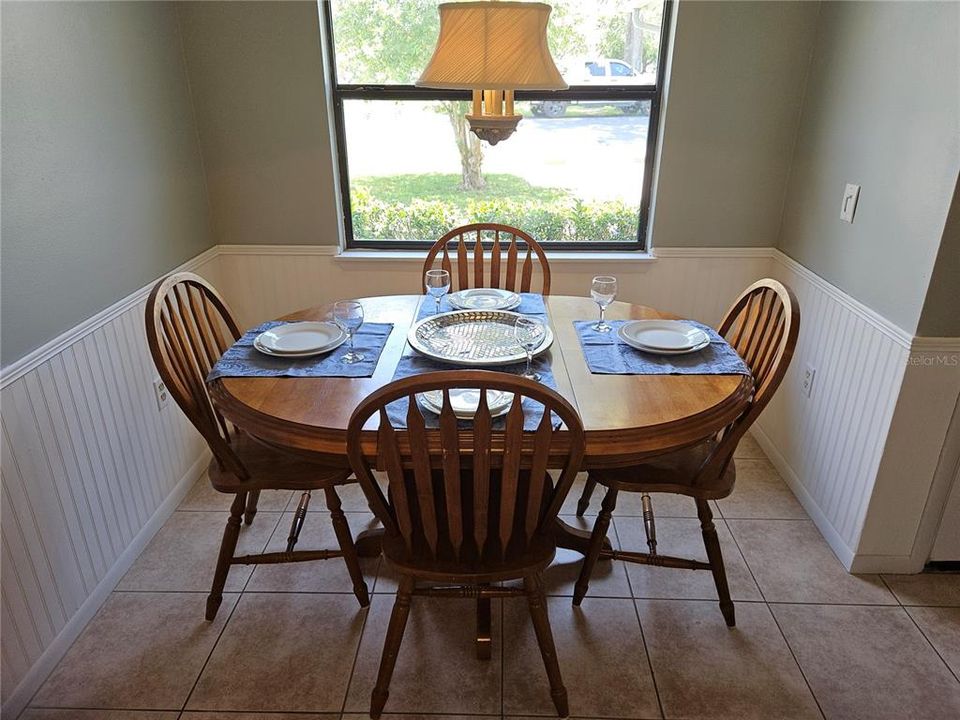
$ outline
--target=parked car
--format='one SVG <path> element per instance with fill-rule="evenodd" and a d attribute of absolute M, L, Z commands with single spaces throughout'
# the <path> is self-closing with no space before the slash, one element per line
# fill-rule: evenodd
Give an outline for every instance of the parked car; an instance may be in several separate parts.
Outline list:
<path fill-rule="evenodd" d="M 656 73 L 639 73 L 625 61 L 614 59 L 587 59 L 573 62 L 560 70 L 571 85 L 588 85 L 593 84 L 616 85 L 626 84 L 633 85 L 654 84 L 656 80 Z M 572 104 L 588 107 L 614 107 L 629 115 L 649 114 L 649 103 L 644 101 L 590 100 L 546 100 L 531 102 L 532 115 L 554 118 L 564 115 L 568 106 Z"/>

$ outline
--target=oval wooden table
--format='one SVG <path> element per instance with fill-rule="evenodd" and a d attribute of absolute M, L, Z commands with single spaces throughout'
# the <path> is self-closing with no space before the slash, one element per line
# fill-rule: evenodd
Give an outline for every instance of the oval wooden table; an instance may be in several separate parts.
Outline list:
<path fill-rule="evenodd" d="M 587 443 L 583 469 L 629 466 L 644 458 L 684 447 L 714 434 L 734 420 L 746 407 L 752 388 L 752 379 L 742 375 L 592 375 L 587 366 L 572 321 L 596 318 L 598 308 L 589 298 L 554 296 L 544 298 L 555 340 L 549 354 L 558 391 L 581 413 Z M 391 381 L 400 356 L 414 352 L 405 341 L 424 295 L 361 298 L 366 322 L 390 322 L 395 324 L 372 378 L 221 378 L 210 384 L 210 393 L 217 407 L 229 421 L 246 432 L 286 450 L 311 456 L 327 464 L 347 465 L 346 430 L 351 413 L 363 398 Z M 607 309 L 606 319 L 671 319 L 676 316 L 645 306 L 616 302 Z M 561 547 L 583 550 L 588 534 L 565 526 L 557 540 Z M 319 306 L 288 315 L 283 320 L 320 320 L 328 318 L 332 306 Z M 376 431 L 370 426 L 363 435 L 371 456 L 375 455 Z"/>

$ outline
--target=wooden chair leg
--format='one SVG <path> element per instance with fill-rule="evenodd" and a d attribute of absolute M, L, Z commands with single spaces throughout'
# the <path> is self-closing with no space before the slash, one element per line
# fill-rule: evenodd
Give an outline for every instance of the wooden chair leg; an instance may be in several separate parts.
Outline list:
<path fill-rule="evenodd" d="M 398 655 L 409 613 L 413 589 L 415 583 L 412 577 L 405 575 L 401 577 L 385 640 L 376 684 L 372 692 L 370 715 L 374 720 L 380 717 L 388 698 L 390 682 Z"/>
<path fill-rule="evenodd" d="M 588 508 L 593 493 L 597 483 L 588 475 L 585 485 L 577 504 L 576 510 L 576 514 L 578 517 L 582 517 Z"/>
<path fill-rule="evenodd" d="M 364 579 L 358 555 L 348 523 L 341 507 L 341 502 L 333 485 L 325 488 L 326 503 L 331 515 L 331 520 L 344 560 L 352 581 L 354 593 L 361 607 L 369 606 L 369 598 L 368 589 Z"/>
<path fill-rule="evenodd" d="M 239 536 L 241 525 L 241 521 L 246 505 L 247 493 L 243 492 L 237 494 L 231 506 L 230 513 L 224 532 L 219 552 L 217 564 L 210 594 L 207 599 L 205 616 L 208 621 L 212 621 L 215 617 L 222 601 L 223 590 L 235 551 Z"/>
<path fill-rule="evenodd" d="M 711 510 L 708 501 L 697 498 L 696 502 L 705 548 L 717 590 L 720 608 L 727 626 L 735 627 L 735 612 L 734 605 L 731 599 L 720 545 Z"/>
<path fill-rule="evenodd" d="M 485 660 L 490 660 L 492 656 L 492 632 L 491 599 L 488 597 L 477 597 L 477 604 L 476 649 L 478 659 Z"/>
<path fill-rule="evenodd" d="M 540 575 L 532 575 L 524 577 L 524 585 L 527 595 L 529 608 L 534 628 L 551 689 L 551 695 L 559 717 L 565 717 L 569 715 L 567 691 L 563 683 L 550 624 L 545 595 Z"/>
<path fill-rule="evenodd" d="M 593 570 L 599 558 L 615 507 L 618 493 L 617 488 L 611 487 L 607 491 L 602 502 L 601 509 L 593 528 L 588 549 L 583 561 L 580 574 L 574 588 L 573 605 L 578 607 L 586 595 Z"/>
<path fill-rule="evenodd" d="M 260 494 L 260 490 L 253 490 L 248 493 L 246 508 L 244 514 L 244 523 L 247 525 L 251 525 L 257 512 L 257 507 Z"/>

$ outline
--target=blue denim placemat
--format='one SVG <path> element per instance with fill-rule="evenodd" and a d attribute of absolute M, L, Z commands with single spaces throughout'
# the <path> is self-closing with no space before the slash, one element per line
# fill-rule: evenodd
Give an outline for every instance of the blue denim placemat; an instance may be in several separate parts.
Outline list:
<path fill-rule="evenodd" d="M 270 321 L 246 332 L 232 347 L 228 349 L 212 369 L 207 378 L 207 383 L 219 377 L 369 377 L 373 375 L 385 344 L 393 328 L 393 323 L 365 323 L 354 337 L 356 351 L 364 355 L 364 360 L 353 364 L 342 363 L 339 359 L 349 350 L 349 341 L 322 355 L 300 359 L 279 358 L 266 355 L 253 348 L 254 339 L 265 330 L 286 323 L 279 321 Z"/>
<path fill-rule="evenodd" d="M 521 300 L 520 305 L 510 311 L 527 315 L 546 316 L 546 309 L 542 295 L 537 293 L 519 293 Z M 432 296 L 425 295 L 417 314 L 416 321 L 420 321 L 426 317 L 436 314 L 436 304 Z M 440 309 L 441 313 L 461 310 L 450 305 L 447 295 L 441 297 Z"/>
<path fill-rule="evenodd" d="M 426 373 L 446 370 L 467 369 L 462 366 L 455 366 L 420 355 L 404 355 L 400 360 L 394 373 L 393 380 Z M 536 431 L 542 417 L 543 409 L 539 403 L 523 398 L 524 416 L 524 431 Z M 541 376 L 540 383 L 555 390 L 557 389 L 550 363 L 549 352 L 533 360 L 533 367 Z M 386 408 L 392 425 L 396 428 L 405 428 L 408 405 L 407 399 L 403 398 L 392 403 Z M 513 365 L 470 369 L 483 369 L 520 375 L 525 371 L 526 362 Z M 421 413 L 424 417 L 426 428 L 439 428 L 439 416 L 421 407 Z M 505 426 L 505 417 L 493 419 L 492 430 L 502 430 Z M 460 428 L 468 428 L 472 426 L 471 421 L 457 421 Z M 554 417 L 554 427 L 559 427 L 559 418 Z"/>
<path fill-rule="evenodd" d="M 733 348 L 713 328 L 694 321 L 684 321 L 705 331 L 712 342 L 701 351 L 682 355 L 659 355 L 643 352 L 628 345 L 619 338 L 618 331 L 621 326 L 630 321 L 618 320 L 607 322 L 614 328 L 609 333 L 600 333 L 592 329 L 597 320 L 582 320 L 574 323 L 588 367 L 593 374 L 629 374 L 646 375 L 669 374 L 737 374 L 752 375 L 751 371 Z"/>

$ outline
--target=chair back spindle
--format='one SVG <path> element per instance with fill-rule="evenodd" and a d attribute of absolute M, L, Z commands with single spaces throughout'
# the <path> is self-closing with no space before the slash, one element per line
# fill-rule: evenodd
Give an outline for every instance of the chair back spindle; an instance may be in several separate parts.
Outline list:
<path fill-rule="evenodd" d="M 399 380 L 374 393 L 355 410 L 348 427 L 348 450 L 353 468 L 373 510 L 391 536 L 402 542 L 410 555 L 457 563 L 490 565 L 523 555 L 551 526 L 579 468 L 583 453 L 583 427 L 574 408 L 553 390 L 520 377 L 488 371 L 445 371 Z M 460 428 L 448 395 L 452 388 L 477 388 L 481 401 L 470 428 Z M 386 475 L 385 489 L 375 479 L 360 443 L 362 428 L 375 415 L 378 419 L 376 462 Z M 515 394 L 503 430 L 496 430 L 486 398 L 491 389 Z M 421 392 L 440 390 L 443 400 L 437 428 L 428 429 L 415 396 Z M 394 427 L 386 407 L 404 397 L 408 403 L 404 428 Z M 535 431 L 524 431 L 524 398 L 529 406 L 543 410 Z M 547 471 L 549 457 L 565 456 L 557 483 Z M 563 433 L 554 428 L 554 416 L 563 422 Z M 562 450 L 557 444 L 563 434 Z"/>
<path fill-rule="evenodd" d="M 171 275 L 157 283 L 147 299 L 145 318 L 148 345 L 160 376 L 174 400 L 205 439 L 220 464 L 243 479 L 248 475 L 230 447 L 230 433 L 227 423 L 214 406 L 206 389 L 206 377 L 223 353 L 242 335 L 225 301 L 212 285 L 198 275 L 186 272 Z"/>
<path fill-rule="evenodd" d="M 455 228 L 439 239 L 428 252 L 423 269 L 424 273 L 435 266 L 439 255 L 440 267 L 450 273 L 453 291 L 482 287 L 499 288 L 517 292 L 531 292 L 536 264 L 542 278 L 541 295 L 550 295 L 550 270 L 546 255 L 539 243 L 528 234 L 518 228 L 494 223 L 476 223 Z M 490 245 L 489 264 L 486 255 L 485 245 Z M 456 272 L 454 272 L 452 256 L 456 258 Z"/>

